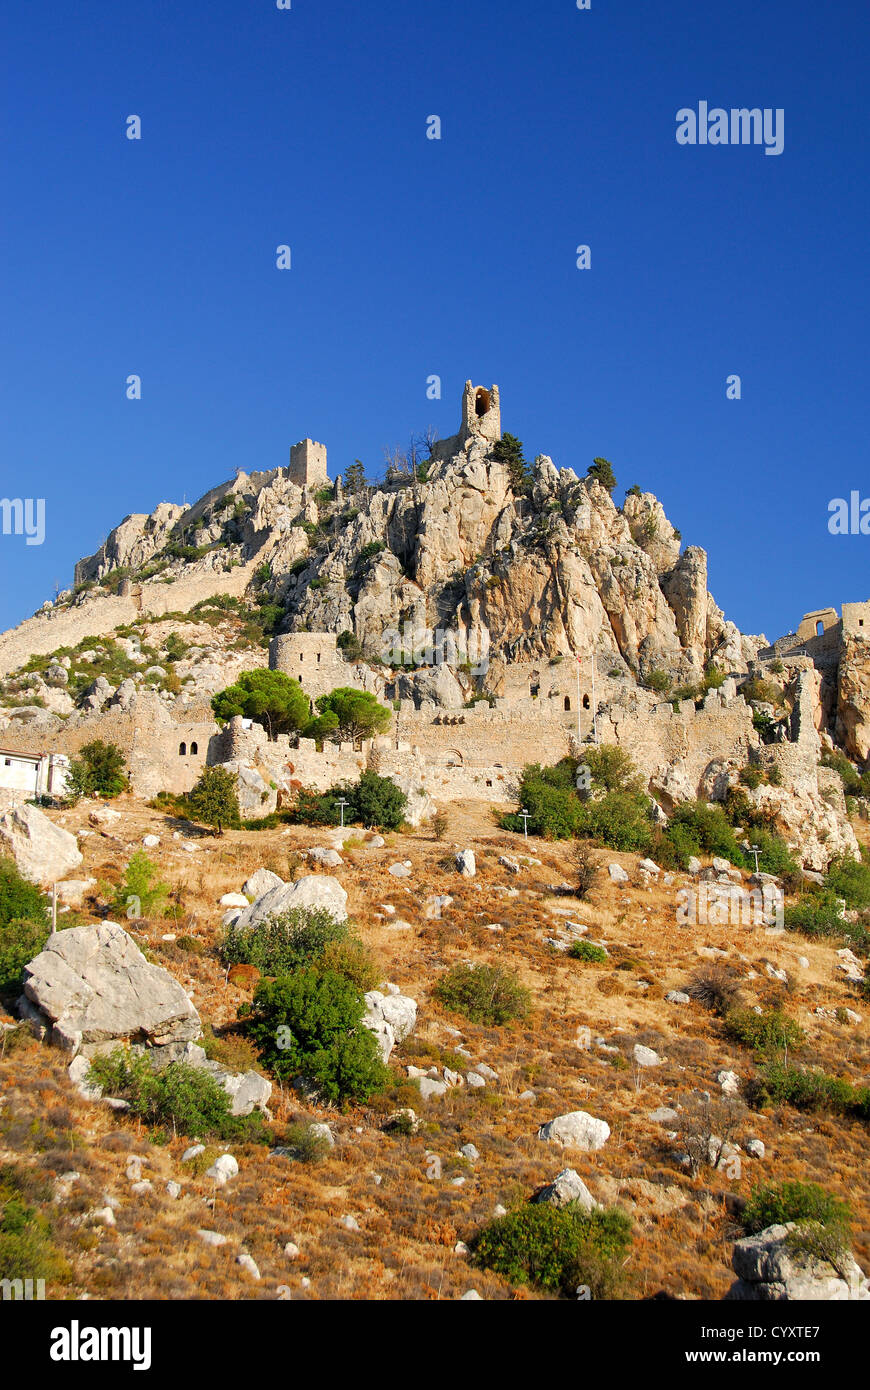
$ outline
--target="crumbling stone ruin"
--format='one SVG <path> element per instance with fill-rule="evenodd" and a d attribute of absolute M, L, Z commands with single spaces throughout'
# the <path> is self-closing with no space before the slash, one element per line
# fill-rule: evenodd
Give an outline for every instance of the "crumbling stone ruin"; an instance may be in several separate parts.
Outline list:
<path fill-rule="evenodd" d="M 776 775 L 748 794 L 771 811 L 810 869 L 824 868 L 835 854 L 858 852 L 837 775 L 819 764 L 821 753 L 840 748 L 862 765 L 870 753 L 870 602 L 807 613 L 795 632 L 775 641 L 741 634 L 708 592 L 706 552 L 683 542 L 655 496 L 633 488 L 619 509 L 602 483 L 539 455 L 521 483 L 492 451 L 502 436 L 500 389 L 465 383 L 459 432 L 433 444 L 424 475 L 390 473 L 389 481 L 345 494 L 328 480 L 326 447 L 306 437 L 291 448 L 289 468 L 236 476 L 186 508 L 162 502 L 153 513 L 129 515 L 76 570 L 76 587 L 0 638 L 0 674 L 22 697 L 0 711 L 2 741 L 11 751 L 71 754 L 95 736 L 120 744 L 136 795 L 188 791 L 207 764 L 224 763 L 237 771 L 249 808 L 269 808 L 302 785 L 320 788 L 371 765 L 417 790 L 419 807 L 468 798 L 509 804 L 522 765 L 581 753 L 590 740 L 627 747 L 664 816 L 687 798 L 722 799 L 748 762 Z M 390 732 L 360 749 L 280 739 L 271 744 L 258 726 L 217 728 L 209 698 L 245 669 L 268 665 L 298 681 L 312 702 L 341 684 L 369 691 L 394 710 Z M 174 614 L 192 622 L 204 603 L 216 614 L 249 611 L 266 602 L 279 617 L 268 649 L 222 642 L 219 624 L 199 628 L 191 655 L 173 666 L 181 688 L 169 689 L 146 670 L 115 683 L 97 680 L 77 704 L 65 690 L 66 668 L 51 655 L 122 631 L 170 633 Z M 781 708 L 739 693 L 747 679 L 774 682 L 783 692 Z M 35 678 L 20 674 L 32 656 L 53 661 Z M 720 684 L 705 689 L 704 676 L 715 667 Z M 135 662 L 137 638 L 120 637 Z"/>

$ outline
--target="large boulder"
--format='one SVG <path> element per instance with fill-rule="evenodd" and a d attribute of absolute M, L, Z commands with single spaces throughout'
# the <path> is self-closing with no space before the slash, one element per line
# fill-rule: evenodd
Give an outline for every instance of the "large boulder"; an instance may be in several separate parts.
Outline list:
<path fill-rule="evenodd" d="M 51 1029 L 51 1041 L 71 1052 L 93 1052 L 106 1043 L 121 1040 L 158 1047 L 193 1040 L 201 1035 L 200 1017 L 181 985 L 165 970 L 149 963 L 130 937 L 118 924 L 106 922 L 99 925 L 72 928 L 50 935 L 44 950 L 26 966 L 24 974 L 24 1012 L 33 1018 L 33 1008 Z"/>
<path fill-rule="evenodd" d="M 11 855 L 23 876 L 36 883 L 46 885 L 66 877 L 84 861 L 75 837 L 63 828 L 56 825 L 43 813 L 31 805 L 26 804 L 7 809 L 0 819 L 0 852 Z"/>
<path fill-rule="evenodd" d="M 565 1148 L 571 1147 L 587 1151 L 594 1151 L 603 1147 L 610 1135 L 610 1126 L 604 1121 L 596 1118 L 584 1111 L 577 1111 L 564 1114 L 541 1126 L 538 1132 L 538 1138 Z"/>
<path fill-rule="evenodd" d="M 560 1208 L 573 1204 L 587 1211 L 597 1210 L 600 1205 L 594 1198 L 576 1171 L 570 1167 L 561 1171 L 552 1182 L 539 1190 L 531 1200 L 535 1203 L 544 1203 Z"/>
<path fill-rule="evenodd" d="M 793 1248 L 787 1240 L 796 1223 L 773 1226 L 738 1241 L 733 1248 L 732 1264 L 738 1278 L 725 1296 L 728 1301 L 849 1301 L 870 1299 L 870 1284 L 851 1254 L 847 1252 L 837 1258 L 837 1267 L 819 1257 Z"/>
<path fill-rule="evenodd" d="M 249 901 L 254 901 L 271 889 L 283 885 L 284 881 L 280 876 L 267 868 L 261 867 L 254 872 L 246 881 L 242 888 L 242 892 Z"/>
<path fill-rule="evenodd" d="M 417 1013 L 417 1004 L 414 999 L 399 993 L 382 993 L 376 989 L 365 993 L 366 1012 L 362 1020 L 363 1025 L 376 1035 L 383 1062 L 387 1061 L 395 1045 L 410 1035 L 416 1025 Z"/>
<path fill-rule="evenodd" d="M 282 883 L 266 891 L 240 915 L 235 924 L 236 929 L 242 930 L 257 925 L 270 917 L 298 908 L 324 908 L 339 922 L 346 922 L 348 914 L 346 910 L 347 894 L 337 879 L 328 875 L 309 875 L 290 883 Z"/>

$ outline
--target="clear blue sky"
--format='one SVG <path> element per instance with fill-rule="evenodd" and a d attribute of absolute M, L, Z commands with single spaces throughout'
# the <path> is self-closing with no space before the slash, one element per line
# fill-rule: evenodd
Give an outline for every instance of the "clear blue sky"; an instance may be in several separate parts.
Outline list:
<path fill-rule="evenodd" d="M 331 475 L 360 456 L 374 475 L 383 469 L 383 449 L 432 423 L 443 437 L 457 429 L 463 381 L 501 384 L 503 426 L 560 464 L 583 472 L 596 454 L 611 459 L 621 486 L 656 491 L 685 540 L 709 550 L 711 591 L 743 630 L 778 636 L 807 609 L 870 597 L 870 536 L 829 536 L 827 501 L 862 487 L 867 495 L 868 143 L 866 83 L 870 12 L 855 0 L 736 0 L 716 5 L 690 0 L 594 0 L 588 12 L 565 0 L 294 0 L 288 12 L 269 0 L 5 1 L 0 16 L 1 495 L 46 498 L 47 539 L 41 547 L 0 535 L 0 626 L 30 614 L 127 513 L 194 497 L 235 472 L 285 465 L 290 445 L 307 434 L 328 444 Z M 785 108 L 785 150 L 676 145 L 676 111 L 704 100 L 713 105 Z M 142 376 L 142 401 L 124 398 L 128 374 Z M 743 399 L 725 400 L 728 374 L 741 374 Z M 291 245 L 293 269 L 275 269 L 276 246 Z M 426 140 L 426 116 L 442 117 L 443 140 Z M 443 400 L 426 400 L 428 375 L 443 377 Z M 125 138 L 127 115 L 142 117 L 142 141 Z M 592 246 L 592 269 L 575 268 L 577 244 Z"/>

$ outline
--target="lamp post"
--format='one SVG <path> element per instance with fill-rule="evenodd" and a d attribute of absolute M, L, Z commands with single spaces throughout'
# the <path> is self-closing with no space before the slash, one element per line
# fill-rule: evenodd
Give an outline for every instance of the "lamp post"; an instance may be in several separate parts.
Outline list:
<path fill-rule="evenodd" d="M 338 799 L 337 803 L 340 809 L 340 828 L 344 829 L 344 823 L 343 819 L 344 815 L 344 809 L 350 803 L 343 797 Z"/>
<path fill-rule="evenodd" d="M 523 818 L 524 822 L 524 837 L 527 841 L 528 836 L 527 824 L 530 814 L 524 807 L 520 812 L 520 814 Z"/>
<path fill-rule="evenodd" d="M 753 853 L 755 860 L 755 874 L 758 875 L 759 871 L 759 858 L 760 848 L 756 845 L 750 845 L 749 848 L 750 852 Z"/>

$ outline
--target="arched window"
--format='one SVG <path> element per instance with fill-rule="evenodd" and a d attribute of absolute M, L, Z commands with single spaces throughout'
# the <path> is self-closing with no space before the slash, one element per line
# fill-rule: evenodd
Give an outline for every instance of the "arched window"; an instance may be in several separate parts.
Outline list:
<path fill-rule="evenodd" d="M 185 757 L 187 753 L 187 747 L 185 742 L 181 742 L 179 746 L 179 756 Z"/>
<path fill-rule="evenodd" d="M 582 705 L 584 710 L 589 710 L 590 706 L 590 699 L 588 694 L 583 695 Z"/>
<path fill-rule="evenodd" d="M 190 754 L 195 757 L 198 753 L 198 746 L 196 742 L 192 742 L 190 746 Z"/>
<path fill-rule="evenodd" d="M 570 697 L 565 696 L 564 701 L 564 709 L 566 712 L 570 711 L 571 707 Z"/>
<path fill-rule="evenodd" d="M 475 411 L 477 416 L 481 417 L 487 414 L 490 408 L 491 403 L 489 391 L 481 387 L 477 390 L 475 398 Z"/>
<path fill-rule="evenodd" d="M 824 631 L 824 625 L 822 620 L 818 620 L 816 624 L 816 635 L 821 635 Z"/>

